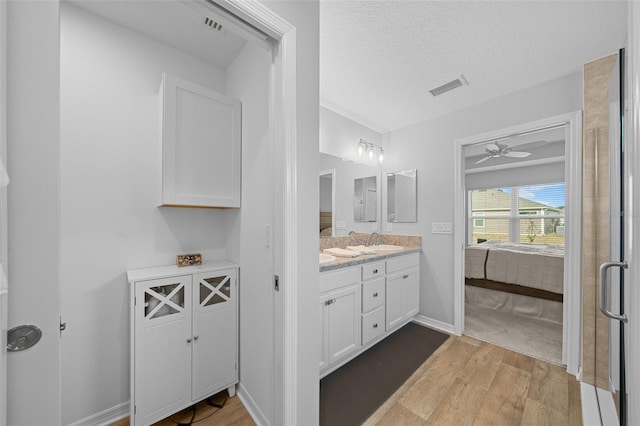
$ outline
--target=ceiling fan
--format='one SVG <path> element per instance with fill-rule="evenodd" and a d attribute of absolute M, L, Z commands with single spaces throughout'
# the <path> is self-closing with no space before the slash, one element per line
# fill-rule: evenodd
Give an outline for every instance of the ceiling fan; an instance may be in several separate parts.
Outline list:
<path fill-rule="evenodd" d="M 499 144 L 498 142 L 492 142 L 494 143 L 487 144 L 485 148 L 486 156 L 475 162 L 475 164 L 479 164 L 492 158 L 502 157 L 501 156 L 522 158 L 527 157 L 532 154 L 530 152 L 520 151 L 513 151 L 512 148 L 507 145 L 503 144 Z"/>

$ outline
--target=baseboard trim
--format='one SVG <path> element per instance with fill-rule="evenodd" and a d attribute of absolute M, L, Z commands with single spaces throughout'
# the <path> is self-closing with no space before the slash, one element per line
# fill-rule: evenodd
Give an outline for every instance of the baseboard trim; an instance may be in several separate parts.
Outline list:
<path fill-rule="evenodd" d="M 450 334 L 455 335 L 454 325 L 446 323 L 418 314 L 412 318 L 412 321 L 419 324 Z"/>
<path fill-rule="evenodd" d="M 120 404 L 70 424 L 69 426 L 107 426 L 115 422 L 123 419 L 129 416 L 129 400 Z"/>
<path fill-rule="evenodd" d="M 612 393 L 608 391 L 583 382 L 580 383 L 583 423 L 586 425 L 618 425 L 619 421 Z"/>
<path fill-rule="evenodd" d="M 237 397 L 238 397 L 253 420 L 258 426 L 269 426 L 270 422 L 261 410 L 244 386 L 239 382 L 237 389 Z"/>
<path fill-rule="evenodd" d="M 598 406 L 598 399 L 597 399 L 595 387 L 589 384 L 581 382 L 580 387 L 583 423 L 584 425 L 601 426 L 602 423 Z"/>

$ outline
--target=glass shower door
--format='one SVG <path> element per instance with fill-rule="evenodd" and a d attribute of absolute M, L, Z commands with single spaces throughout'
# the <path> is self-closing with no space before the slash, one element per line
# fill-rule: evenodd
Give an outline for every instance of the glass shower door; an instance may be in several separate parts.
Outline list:
<path fill-rule="evenodd" d="M 610 319 L 609 327 L 609 359 L 608 372 L 614 392 L 614 397 L 620 425 L 627 426 L 626 358 L 626 347 L 625 342 L 627 322 L 625 300 L 628 282 L 625 278 L 627 266 L 626 256 L 628 243 L 625 233 L 626 188 L 625 175 L 625 140 L 624 136 L 625 86 L 625 49 L 620 49 L 609 85 L 610 110 L 609 119 L 609 182 L 610 204 L 609 216 L 610 234 L 610 258 L 599 266 L 599 299 L 600 311 Z"/>

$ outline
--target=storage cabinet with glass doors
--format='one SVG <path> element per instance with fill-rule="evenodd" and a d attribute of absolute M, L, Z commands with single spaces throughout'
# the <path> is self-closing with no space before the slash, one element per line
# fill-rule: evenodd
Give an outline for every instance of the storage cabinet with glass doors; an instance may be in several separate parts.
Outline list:
<path fill-rule="evenodd" d="M 131 425 L 151 424 L 212 395 L 226 388 L 232 397 L 235 393 L 235 385 L 238 381 L 237 363 L 238 345 L 238 313 L 237 286 L 238 266 L 228 261 L 218 261 L 197 266 L 180 268 L 171 266 L 134 270 L 128 271 L 131 299 Z"/>

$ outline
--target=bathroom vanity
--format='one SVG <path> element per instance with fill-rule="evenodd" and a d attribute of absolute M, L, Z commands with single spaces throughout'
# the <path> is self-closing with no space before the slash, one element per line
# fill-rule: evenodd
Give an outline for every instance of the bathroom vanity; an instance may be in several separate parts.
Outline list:
<path fill-rule="evenodd" d="M 419 246 L 411 246 L 399 251 L 362 255 L 352 258 L 338 257 L 332 262 L 323 263 L 320 267 L 319 296 L 319 311 L 321 322 L 321 339 L 320 378 L 325 376 L 377 343 L 411 320 L 418 313 L 419 289 Z"/>

